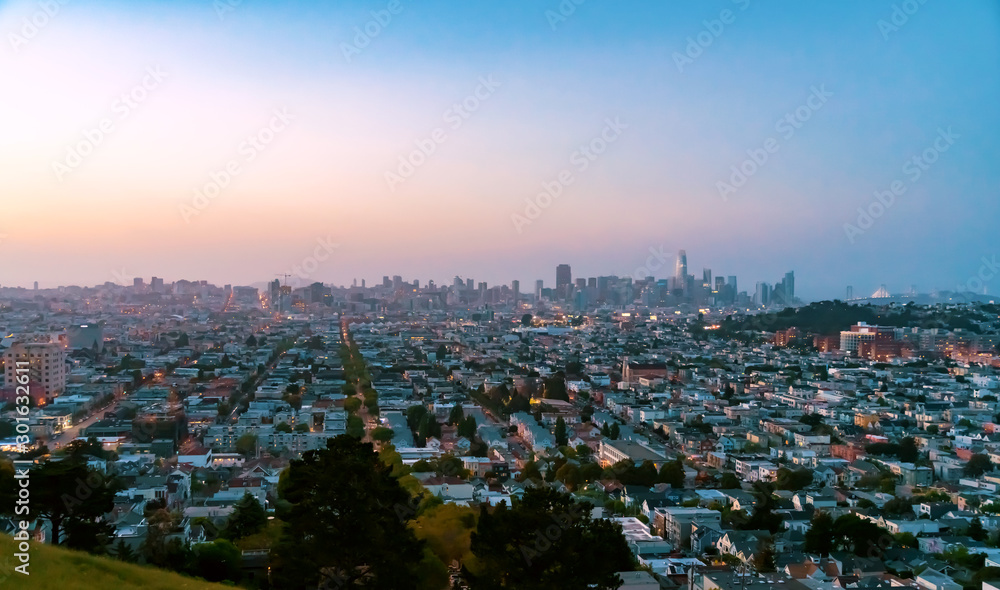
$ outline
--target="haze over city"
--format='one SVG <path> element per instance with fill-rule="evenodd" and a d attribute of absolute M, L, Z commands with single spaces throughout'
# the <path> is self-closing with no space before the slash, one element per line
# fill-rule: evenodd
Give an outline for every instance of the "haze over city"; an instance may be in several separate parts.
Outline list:
<path fill-rule="evenodd" d="M 320 239 L 338 246 L 309 278 L 342 286 L 388 274 L 447 282 L 455 275 L 493 283 L 551 281 L 554 265 L 569 261 L 577 276 L 630 275 L 655 251 L 688 250 L 692 269 L 737 275 L 745 287 L 796 270 L 802 300 L 842 297 L 847 284 L 866 294 L 886 283 L 891 291 L 955 289 L 995 255 L 1000 171 L 997 165 L 1000 6 L 993 2 L 943 2 L 812 4 L 742 0 L 622 7 L 599 3 L 393 4 L 226 1 L 56 3 L 50 17 L 37 2 L 15 1 L 0 4 L 0 78 L 8 82 L 0 99 L 0 189 L 5 207 L 0 223 L 3 286 L 91 285 L 138 275 L 242 284 L 269 281 L 310 255 Z M 671 277 L 674 260 L 667 260 L 654 276 Z M 558 197 L 538 197 L 558 183 Z"/>

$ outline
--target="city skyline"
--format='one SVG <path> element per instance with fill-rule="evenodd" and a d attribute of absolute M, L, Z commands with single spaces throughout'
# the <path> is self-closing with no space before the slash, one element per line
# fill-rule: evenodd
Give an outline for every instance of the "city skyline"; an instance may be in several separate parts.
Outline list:
<path fill-rule="evenodd" d="M 299 264 L 323 239 L 339 244 L 316 273 L 317 280 L 337 284 L 390 272 L 422 277 L 476 276 L 492 283 L 548 277 L 553 265 L 572 259 L 585 275 L 630 274 L 655 250 L 699 252 L 697 267 L 733 268 L 751 285 L 796 268 L 807 301 L 837 297 L 851 284 L 860 295 L 884 284 L 946 290 L 967 282 L 992 255 L 1000 174 L 990 156 L 1000 123 L 992 98 L 997 95 L 1000 9 L 993 3 L 915 3 L 906 14 L 891 0 L 822 7 L 742 1 L 644 7 L 639 13 L 588 3 L 567 9 L 556 3 L 456 7 L 448 5 L 189 2 L 153 5 L 106 1 L 59 4 L 50 17 L 35 2 L 9 2 L 0 7 L 0 31 L 5 32 L 0 77 L 20 81 L 4 96 L 1 192 L 9 197 L 0 228 L 0 250 L 7 260 L 0 284 L 55 286 L 109 281 L 124 268 L 133 275 L 196 276 L 235 284 L 259 281 Z"/>

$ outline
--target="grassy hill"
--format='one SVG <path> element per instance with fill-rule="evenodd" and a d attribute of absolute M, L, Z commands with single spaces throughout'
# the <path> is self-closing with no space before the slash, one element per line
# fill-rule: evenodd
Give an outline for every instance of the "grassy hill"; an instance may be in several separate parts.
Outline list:
<path fill-rule="evenodd" d="M 232 586 L 225 586 L 197 580 L 155 568 L 124 563 L 113 559 L 100 557 L 48 545 L 31 543 L 30 576 L 25 576 L 13 570 L 20 563 L 13 556 L 16 550 L 12 537 L 0 534 L 0 586 L 23 589 L 96 590 L 112 589 L 121 590 L 138 589 L 149 590 L 232 590 Z"/>

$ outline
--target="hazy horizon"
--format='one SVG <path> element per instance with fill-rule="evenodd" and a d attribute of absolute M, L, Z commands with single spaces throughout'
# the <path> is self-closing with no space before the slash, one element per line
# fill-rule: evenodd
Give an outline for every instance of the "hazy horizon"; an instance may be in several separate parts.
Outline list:
<path fill-rule="evenodd" d="M 531 292 L 536 278 L 554 284 L 556 264 L 569 263 L 575 277 L 634 274 L 656 249 L 670 255 L 651 275 L 671 277 L 677 249 L 687 250 L 690 274 L 737 275 L 741 291 L 795 270 L 797 295 L 806 300 L 842 298 L 847 284 L 860 296 L 886 284 L 890 291 L 956 289 L 995 261 L 1000 167 L 996 166 L 1000 85 L 1000 5 L 985 0 L 961 3 L 880 1 L 821 5 L 747 0 L 621 7 L 589 2 L 454 4 L 193 1 L 147 2 L 0 2 L 0 78 L 9 82 L 0 100 L 0 163 L 2 286 L 93 285 L 135 276 L 245 284 L 273 280 L 333 242 L 308 279 L 338 285 L 396 275 L 447 284 L 455 274 L 494 284 L 520 280 L 522 292 Z M 990 294 L 1000 289 L 994 268 L 981 283 Z M 858 219 L 858 207 L 876 212 L 869 227 Z M 754 169 L 741 184 L 732 167 Z M 199 203 L 214 181 L 225 187 Z M 546 186 L 560 196 L 538 201 Z M 412 174 L 399 163 L 410 155 Z"/>

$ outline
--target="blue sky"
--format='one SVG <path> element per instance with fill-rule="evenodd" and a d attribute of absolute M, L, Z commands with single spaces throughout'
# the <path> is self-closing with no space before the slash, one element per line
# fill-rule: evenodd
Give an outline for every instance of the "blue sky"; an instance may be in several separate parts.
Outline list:
<path fill-rule="evenodd" d="M 9 203 L 0 247 L 20 263 L 0 270 L 0 284 L 95 284 L 123 274 L 245 283 L 261 281 L 304 260 L 318 239 L 335 236 L 339 248 L 308 278 L 338 284 L 385 274 L 446 281 L 456 274 L 490 282 L 553 280 L 555 264 L 570 262 L 576 276 L 630 274 L 645 263 L 650 248 L 687 251 L 692 273 L 738 274 L 743 289 L 795 269 L 799 294 L 810 299 L 839 297 L 849 283 L 856 291 L 955 288 L 998 251 L 1000 167 L 996 165 L 1000 87 L 1000 5 L 994 2 L 761 2 L 583 3 L 560 2 L 399 3 L 384 25 L 372 24 L 390 2 L 242 2 L 218 16 L 219 2 L 92 2 L 71 0 L 27 39 L 23 23 L 42 10 L 37 2 L 0 3 L 0 75 L 12 88 L 1 97 L 0 192 Z M 90 128 L 110 116 L 114 130 L 71 172 L 58 177 L 53 168 Z M 126 118 L 116 119 L 115 98 L 135 87 L 152 65 L 168 74 Z M 282 107 L 295 117 L 251 162 L 238 150 L 246 136 L 259 133 Z M 193 217 L 182 209 L 233 159 L 241 173 Z M 572 156 L 601 135 L 610 119 L 624 128 L 583 171 Z M 574 178 L 538 216 L 522 223 L 529 204 L 565 170 Z M 875 192 L 889 190 L 894 180 L 903 183 L 900 194 L 862 229 L 857 208 L 879 212 Z M 401 184 L 388 180 L 418 145 L 435 147 Z M 474 109 L 453 128 L 446 113 L 479 90 Z M 933 158 L 915 179 L 904 167 L 914 156 Z M 736 166 L 752 170 L 742 185 L 727 193 Z M 355 28 L 379 32 L 358 48 Z M 797 109 L 807 120 L 779 123 Z M 483 78 L 499 83 L 492 91 L 479 88 Z M 1000 292 L 1000 275 L 986 288 Z M 671 261 L 654 275 L 670 274 Z M 767 161 L 747 164 L 754 153 Z"/>

